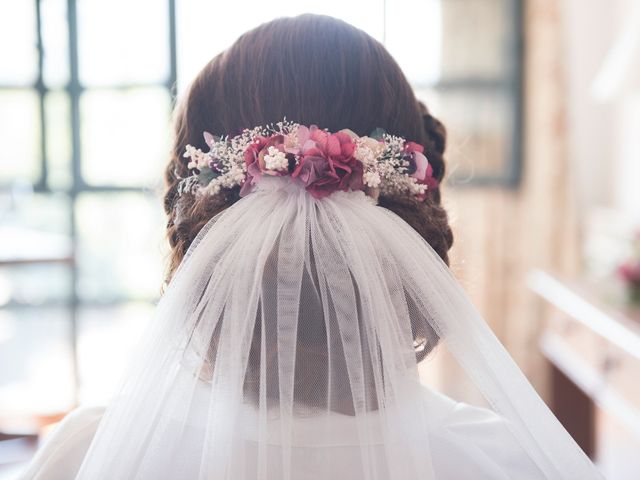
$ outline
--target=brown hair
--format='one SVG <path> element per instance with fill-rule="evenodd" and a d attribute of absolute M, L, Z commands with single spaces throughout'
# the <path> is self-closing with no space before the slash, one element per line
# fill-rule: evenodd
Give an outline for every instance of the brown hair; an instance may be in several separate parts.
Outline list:
<path fill-rule="evenodd" d="M 332 131 L 349 128 L 359 135 L 366 135 L 380 127 L 391 133 L 423 145 L 436 179 L 442 180 L 445 170 L 443 155 L 446 135 L 443 125 L 431 115 L 423 104 L 418 102 L 407 80 L 395 61 L 380 43 L 364 32 L 344 22 L 328 16 L 306 14 L 292 18 L 280 18 L 264 24 L 242 35 L 229 49 L 213 58 L 197 76 L 174 112 L 175 136 L 171 157 L 165 171 L 166 189 L 164 205 L 168 217 L 167 234 L 172 249 L 167 274 L 168 282 L 197 233 L 211 217 L 239 199 L 239 188 L 234 188 L 215 198 L 177 197 L 178 178 L 188 175 L 187 159 L 182 156 L 187 143 L 206 150 L 202 132 L 207 131 L 217 135 L 233 135 L 245 128 L 279 121 L 285 118 L 306 125 L 314 124 Z M 446 263 L 453 238 L 446 213 L 440 203 L 440 189 L 432 189 L 423 202 L 404 198 L 379 197 L 379 205 L 395 212 L 420 233 Z"/>

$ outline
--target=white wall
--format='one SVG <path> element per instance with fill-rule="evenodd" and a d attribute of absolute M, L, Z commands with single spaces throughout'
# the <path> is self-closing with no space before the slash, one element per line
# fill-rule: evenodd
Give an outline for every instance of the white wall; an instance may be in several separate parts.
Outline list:
<path fill-rule="evenodd" d="M 640 221 L 640 83 L 620 89 L 613 97 L 606 100 L 596 99 L 593 90 L 593 82 L 600 71 L 607 54 L 617 39 L 634 7 L 638 6 L 638 0 L 562 0 L 562 19 L 564 26 L 564 47 L 566 61 L 565 68 L 567 100 L 567 128 L 569 152 L 576 189 L 576 199 L 582 216 L 587 217 L 594 208 L 604 207 L 612 208 Z"/>

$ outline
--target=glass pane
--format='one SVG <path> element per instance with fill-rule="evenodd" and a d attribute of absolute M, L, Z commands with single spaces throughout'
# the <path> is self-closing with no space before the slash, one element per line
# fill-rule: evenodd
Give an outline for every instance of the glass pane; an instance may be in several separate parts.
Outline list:
<path fill-rule="evenodd" d="M 442 0 L 425 0 L 418 2 L 411 0 L 388 0 L 385 18 L 385 46 L 394 57 L 411 83 L 419 85 L 432 84 L 440 78 L 442 47 Z"/>
<path fill-rule="evenodd" d="M 64 91 L 52 91 L 47 94 L 45 98 L 46 145 L 49 187 L 60 189 L 69 188 L 72 183 L 71 156 L 70 105 L 68 94 Z"/>
<path fill-rule="evenodd" d="M 151 303 L 126 303 L 110 307 L 84 307 L 80 309 L 78 318 L 79 322 L 79 339 L 78 350 L 80 382 L 80 399 L 81 403 L 98 404 L 103 404 L 109 399 L 118 383 L 132 351 L 145 327 L 152 316 L 154 309 Z"/>
<path fill-rule="evenodd" d="M 475 78 L 491 79 L 507 76 L 512 70 L 514 41 L 514 0 L 445 0 L 441 2 L 442 16 L 442 40 L 441 73 L 442 79 Z"/>
<path fill-rule="evenodd" d="M 77 199 L 77 214 L 79 241 L 78 252 L 78 261 L 80 277 L 79 294 L 83 300 L 102 301 L 116 299 L 154 299 L 158 297 L 163 278 L 164 260 L 162 250 L 165 243 L 163 230 L 165 221 L 160 199 L 150 195 L 131 193 L 84 193 Z"/>
<path fill-rule="evenodd" d="M 168 75 L 169 46 L 168 23 L 168 2 L 158 2 L 154 0 L 141 0 L 133 2 L 126 0 L 99 1 L 85 0 L 78 0 L 77 10 L 78 16 L 78 36 L 80 79 L 84 85 L 111 85 L 150 82 L 166 82 Z"/>
<path fill-rule="evenodd" d="M 38 96 L 33 90 L 6 90 L 0 92 L 0 146 L 0 184 L 12 183 L 17 180 L 34 182 L 38 180 L 41 159 L 40 150 L 40 129 Z"/>
<path fill-rule="evenodd" d="M 44 50 L 43 75 L 45 84 L 52 88 L 60 87 L 68 82 L 69 74 L 67 4 L 66 0 L 41 0 L 42 35 Z"/>
<path fill-rule="evenodd" d="M 23 1 L 1 0 L 0 5 L 0 42 L 0 66 L 0 85 L 26 86 L 35 83 L 38 65 L 35 5 L 35 1 Z"/>
<path fill-rule="evenodd" d="M 68 235 L 70 231 L 69 221 L 70 217 L 69 197 L 61 193 L 48 194 L 44 193 L 33 193 L 29 190 L 14 189 L 11 198 L 2 203 L 0 212 L 2 220 L 0 228 L 14 228 L 24 230 L 35 230 L 47 233 Z"/>
<path fill-rule="evenodd" d="M 0 310 L 0 364 L 10 368 L 0 368 L 0 411 L 3 415 L 16 421 L 34 414 L 54 414 L 68 411 L 73 405 L 73 383 L 71 350 L 70 346 L 69 311 L 65 308 L 22 308 Z"/>
<path fill-rule="evenodd" d="M 0 308 L 9 304 L 38 305 L 53 301 L 67 303 L 71 286 L 70 270 L 72 263 L 72 244 L 69 235 L 69 198 L 61 194 L 32 194 L 25 192 L 22 196 L 16 191 L 8 203 L 9 209 L 2 209 L 2 222 L 0 226 L 0 266 Z"/>
<path fill-rule="evenodd" d="M 444 90 L 432 91 L 416 91 L 419 98 L 425 102 L 435 116 L 442 121 L 447 129 L 447 145 L 446 158 L 448 169 L 448 175 L 456 183 L 472 181 L 478 177 L 489 176 L 503 178 L 510 171 L 509 166 L 512 159 L 514 127 L 512 102 L 510 96 L 500 91 Z"/>
<path fill-rule="evenodd" d="M 82 169 L 85 180 L 89 183 L 98 185 L 139 186 L 155 186 L 161 183 L 164 164 L 167 160 L 169 132 L 170 99 L 167 91 L 161 88 L 135 89 L 123 91 L 95 91 L 85 93 L 81 99 Z"/>
<path fill-rule="evenodd" d="M 0 307 L 7 305 L 36 306 L 54 302 L 59 305 L 67 305 L 71 296 L 71 268 L 72 262 L 70 252 L 68 248 L 60 256 L 57 251 L 47 257 L 43 256 L 20 258 L 26 260 L 33 260 L 52 263 L 44 263 L 22 264 L 11 267 L 0 267 Z M 48 241 L 50 237 L 54 242 L 60 239 L 40 234 L 33 234 L 25 239 L 29 241 Z M 0 262 L 5 263 L 5 259 L 0 257 Z"/>

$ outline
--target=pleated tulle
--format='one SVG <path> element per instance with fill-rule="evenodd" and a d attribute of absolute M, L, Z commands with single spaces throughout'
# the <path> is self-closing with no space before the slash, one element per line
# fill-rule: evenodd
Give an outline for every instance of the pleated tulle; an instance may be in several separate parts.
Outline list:
<path fill-rule="evenodd" d="M 600 478 L 596 470 L 545 406 L 466 297 L 444 263 L 416 232 L 393 213 L 380 207 L 361 192 L 338 192 L 318 201 L 287 178 L 264 178 L 253 192 L 210 221 L 197 236 L 164 295 L 122 385 L 105 414 L 77 478 L 91 480 L 180 478 L 184 479 L 420 479 L 443 478 L 443 439 L 432 434 L 450 412 L 429 406 L 418 375 L 416 349 L 432 350 L 437 344 L 444 344 L 504 424 L 509 445 L 522 453 L 519 461 L 548 480 Z"/>

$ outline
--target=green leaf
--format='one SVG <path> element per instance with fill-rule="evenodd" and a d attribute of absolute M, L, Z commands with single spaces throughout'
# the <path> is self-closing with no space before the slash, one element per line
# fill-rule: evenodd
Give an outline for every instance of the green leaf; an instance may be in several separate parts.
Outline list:
<path fill-rule="evenodd" d="M 212 171 L 209 167 L 203 167 L 198 175 L 198 178 L 201 184 L 205 185 L 207 184 L 212 180 L 220 175 L 220 172 L 216 172 Z"/>
<path fill-rule="evenodd" d="M 383 135 L 386 133 L 384 129 L 380 127 L 377 127 L 369 136 L 369 137 L 377 140 L 383 140 Z"/>

